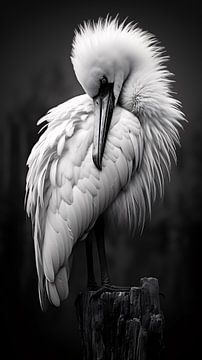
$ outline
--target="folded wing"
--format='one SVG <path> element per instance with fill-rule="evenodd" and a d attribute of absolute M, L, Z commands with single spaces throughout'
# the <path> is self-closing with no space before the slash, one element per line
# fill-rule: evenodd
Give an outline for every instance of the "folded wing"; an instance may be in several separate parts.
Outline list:
<path fill-rule="evenodd" d="M 94 120 L 92 102 L 87 95 L 83 95 L 58 106 L 47 114 L 43 119 L 48 121 L 47 128 L 33 149 L 28 160 L 29 171 L 27 177 L 27 212 L 31 216 L 33 224 L 36 262 L 39 284 L 39 290 L 41 305 L 45 306 L 47 295 L 50 302 L 57 306 L 68 296 L 68 281 L 70 269 L 69 261 L 75 242 L 80 239 L 84 239 L 100 215 L 108 208 L 130 181 L 131 177 L 141 162 L 143 145 L 142 129 L 136 117 L 127 111 L 117 106 L 114 112 L 103 158 L 102 171 L 97 170 L 92 160 L 92 151 Z"/>

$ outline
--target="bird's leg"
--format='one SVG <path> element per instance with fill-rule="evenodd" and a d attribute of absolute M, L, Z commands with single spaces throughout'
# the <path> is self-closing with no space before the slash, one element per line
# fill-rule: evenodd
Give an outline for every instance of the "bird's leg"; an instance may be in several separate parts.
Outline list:
<path fill-rule="evenodd" d="M 92 298 L 96 298 L 100 296 L 103 292 L 107 291 L 112 292 L 130 291 L 130 287 L 120 287 L 112 284 L 110 280 L 107 262 L 106 255 L 104 239 L 104 221 L 102 217 L 100 217 L 97 221 L 95 227 L 95 232 L 98 251 L 99 260 L 100 264 L 101 280 L 101 288 L 98 289 L 92 296 Z"/>
<path fill-rule="evenodd" d="M 88 275 L 87 286 L 89 290 L 95 290 L 99 287 L 98 286 L 96 282 L 94 272 L 93 253 L 93 235 L 92 230 L 85 241 L 86 246 L 86 250 L 87 266 L 87 273 Z"/>
<path fill-rule="evenodd" d="M 97 244 L 98 253 L 100 265 L 101 279 L 101 286 L 104 287 L 110 285 L 109 273 L 108 268 L 106 257 L 105 245 L 104 240 L 104 221 L 102 217 L 100 217 L 97 221 L 95 227 L 96 242 Z"/>

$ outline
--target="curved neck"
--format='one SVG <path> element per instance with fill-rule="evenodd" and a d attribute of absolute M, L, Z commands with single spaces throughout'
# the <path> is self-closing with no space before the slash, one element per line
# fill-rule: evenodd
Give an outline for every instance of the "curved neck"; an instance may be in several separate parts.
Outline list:
<path fill-rule="evenodd" d="M 134 70 L 135 69 L 133 69 L 125 81 L 120 95 L 118 103 L 120 104 L 120 106 L 133 113 L 134 112 L 136 95 L 137 95 L 136 86 L 137 79 L 136 78 L 136 74 Z"/>
<path fill-rule="evenodd" d="M 154 110 L 154 111 L 158 113 L 162 106 L 161 102 L 164 97 L 169 98 L 169 76 L 170 74 L 168 70 L 166 70 L 164 66 L 159 59 L 154 57 L 149 58 L 145 58 L 140 64 L 136 63 L 135 58 L 131 66 L 131 70 L 129 75 L 125 81 L 123 85 L 121 93 L 119 99 L 119 103 L 122 107 L 135 114 L 139 117 L 138 115 L 143 112 L 145 114 Z"/>

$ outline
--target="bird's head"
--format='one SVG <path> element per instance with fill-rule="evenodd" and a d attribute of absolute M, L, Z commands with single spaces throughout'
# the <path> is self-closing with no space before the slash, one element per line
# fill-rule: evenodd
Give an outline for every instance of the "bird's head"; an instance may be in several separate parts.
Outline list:
<path fill-rule="evenodd" d="M 119 98 L 123 84 L 128 76 L 130 69 L 130 58 L 127 49 L 127 44 L 124 40 L 123 26 L 118 25 L 117 20 L 111 20 L 107 19 L 103 21 L 99 20 L 97 24 L 86 24 L 77 31 L 75 37 L 73 44 L 72 56 L 71 58 L 76 76 L 85 91 L 94 101 L 95 122 L 94 135 L 93 160 L 97 168 L 101 169 L 102 159 L 107 136 L 114 108 Z"/>
<path fill-rule="evenodd" d="M 131 51 L 127 51 L 131 44 L 126 43 L 130 39 L 130 35 L 123 23 L 119 25 L 117 19 L 110 20 L 110 17 L 105 20 L 99 19 L 97 23 L 85 23 L 76 32 L 73 44 L 72 54 L 71 58 L 76 75 L 78 80 L 87 94 L 94 99 L 105 90 L 112 89 L 114 96 L 114 104 L 117 103 L 122 87 L 122 86 L 130 71 L 130 62 L 134 59 L 130 59 Z"/>
<path fill-rule="evenodd" d="M 159 76 L 154 75 L 159 71 L 160 77 L 164 76 L 161 66 L 161 57 L 159 60 L 159 48 L 156 47 L 154 37 L 138 28 L 134 25 L 130 23 L 125 26 L 125 22 L 119 24 L 117 18 L 114 19 L 108 18 L 94 23 L 84 23 L 76 33 L 74 38 L 71 58 L 76 76 L 81 85 L 85 91 L 94 101 L 94 115 L 95 113 L 94 132 L 93 161 L 99 170 L 102 166 L 102 158 L 113 112 L 114 107 L 118 103 L 129 111 L 135 112 L 134 107 L 138 98 L 144 90 L 145 100 L 149 98 L 147 92 L 147 83 L 149 82 L 155 86 L 155 82 Z M 149 80 L 145 74 L 150 74 L 154 77 Z M 151 86 L 149 90 L 151 98 L 152 91 Z M 156 87 L 154 92 L 156 93 Z"/>

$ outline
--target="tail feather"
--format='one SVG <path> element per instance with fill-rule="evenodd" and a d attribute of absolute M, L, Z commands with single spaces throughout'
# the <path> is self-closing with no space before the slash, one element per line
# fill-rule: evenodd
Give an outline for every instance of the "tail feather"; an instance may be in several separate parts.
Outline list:
<path fill-rule="evenodd" d="M 54 305 L 57 307 L 61 306 L 60 305 L 60 299 L 56 286 L 55 282 L 49 282 L 46 278 L 46 290 L 48 297 L 49 301 Z"/>
<path fill-rule="evenodd" d="M 59 270 L 55 277 L 53 282 L 49 281 L 47 277 L 43 276 L 43 281 L 39 281 L 39 294 L 40 304 L 43 311 L 47 311 L 50 305 L 51 304 L 57 307 L 59 307 L 62 301 L 63 301 L 68 297 L 69 293 L 69 283 L 68 285 L 72 262 L 73 258 L 72 253 L 66 264 L 63 264 L 63 265 Z"/>
<path fill-rule="evenodd" d="M 62 267 L 58 273 L 55 279 L 55 284 L 60 300 L 62 301 L 66 299 L 69 293 L 69 289 L 68 282 L 67 272 L 65 267 Z"/>

